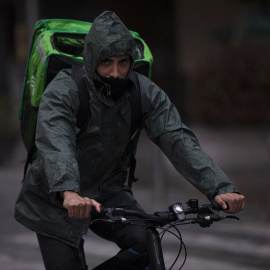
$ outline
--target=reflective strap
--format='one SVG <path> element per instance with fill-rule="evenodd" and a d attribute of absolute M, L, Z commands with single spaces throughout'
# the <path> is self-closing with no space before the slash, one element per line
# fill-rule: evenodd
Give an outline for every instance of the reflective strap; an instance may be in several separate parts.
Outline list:
<path fill-rule="evenodd" d="M 43 50 L 41 42 L 42 38 L 41 36 L 38 40 L 37 44 L 38 52 L 41 58 L 43 64 L 45 63 L 47 56 L 45 54 L 44 50 Z"/>

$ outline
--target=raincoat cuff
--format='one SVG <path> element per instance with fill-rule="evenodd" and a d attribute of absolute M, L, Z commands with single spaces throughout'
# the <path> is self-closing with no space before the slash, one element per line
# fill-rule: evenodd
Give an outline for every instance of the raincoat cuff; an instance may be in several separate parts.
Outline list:
<path fill-rule="evenodd" d="M 64 190 L 54 190 L 56 191 L 52 190 L 49 193 L 49 195 L 51 200 L 56 203 L 60 202 L 62 205 L 63 201 L 63 198 L 62 193 L 67 190 L 75 192 L 79 194 L 80 194 L 80 191 L 76 189 L 66 189 Z"/>
<path fill-rule="evenodd" d="M 232 187 L 222 188 L 218 190 L 219 191 L 215 193 L 214 196 L 211 197 L 210 200 L 214 200 L 215 197 L 221 194 L 230 193 L 235 193 L 240 194 L 239 190 L 235 187 L 234 186 Z"/>

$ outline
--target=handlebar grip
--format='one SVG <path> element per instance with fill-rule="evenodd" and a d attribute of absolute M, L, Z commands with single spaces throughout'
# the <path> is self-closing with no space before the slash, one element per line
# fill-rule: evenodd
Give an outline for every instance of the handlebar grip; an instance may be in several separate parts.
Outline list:
<path fill-rule="evenodd" d="M 105 214 L 105 210 L 104 207 L 101 206 L 100 211 L 100 213 L 97 212 L 95 208 L 96 207 L 92 207 L 91 213 L 92 217 L 96 217 L 100 216 L 100 217 L 104 215 Z"/>
<path fill-rule="evenodd" d="M 223 211 L 223 209 L 219 206 L 215 200 L 212 200 L 211 202 L 213 206 L 213 209 L 219 211 Z"/>
<path fill-rule="evenodd" d="M 91 215 L 94 216 L 98 215 L 99 214 L 96 210 L 95 207 L 92 207 L 91 211 Z"/>

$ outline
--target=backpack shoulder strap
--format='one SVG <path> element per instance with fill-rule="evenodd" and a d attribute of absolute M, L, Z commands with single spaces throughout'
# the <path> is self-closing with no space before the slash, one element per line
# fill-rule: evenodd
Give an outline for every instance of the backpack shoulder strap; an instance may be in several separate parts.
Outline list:
<path fill-rule="evenodd" d="M 131 138 L 128 148 L 129 146 L 130 158 L 130 166 L 128 180 L 128 184 L 129 188 L 133 188 L 132 187 L 133 182 L 137 182 L 139 178 L 135 178 L 135 174 L 136 162 L 135 156 L 136 148 L 140 133 L 142 120 L 143 118 L 142 108 L 141 97 L 140 85 L 138 77 L 138 73 L 131 71 L 130 74 L 130 78 L 133 83 L 134 83 L 135 87 L 133 87 L 131 92 L 129 96 L 129 101 L 131 108 Z"/>
<path fill-rule="evenodd" d="M 130 94 L 128 98 L 131 108 L 131 139 L 135 137 L 137 133 L 140 128 L 143 116 L 142 111 L 141 95 L 139 79 L 138 78 L 138 74 L 135 72 L 131 71 L 130 74 L 130 80 L 134 83 L 135 87 L 134 88 L 133 86 Z"/>
<path fill-rule="evenodd" d="M 87 88 L 86 84 L 83 70 L 81 65 L 72 65 L 72 77 L 76 83 L 78 88 L 80 105 L 79 108 L 77 115 L 77 120 L 76 125 L 80 130 L 76 137 L 78 137 L 85 129 L 86 128 L 90 118 L 90 109 L 89 104 L 90 96 L 87 90 Z"/>

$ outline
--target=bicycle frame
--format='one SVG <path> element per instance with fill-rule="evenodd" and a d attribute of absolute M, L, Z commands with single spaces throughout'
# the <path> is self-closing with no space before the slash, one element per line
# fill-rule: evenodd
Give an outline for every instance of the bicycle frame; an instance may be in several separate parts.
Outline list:
<path fill-rule="evenodd" d="M 159 234 L 155 228 L 149 227 L 147 229 L 148 245 L 149 265 L 150 269 L 161 270 L 165 270 L 165 266 L 162 248 L 161 244 L 161 240 Z"/>

